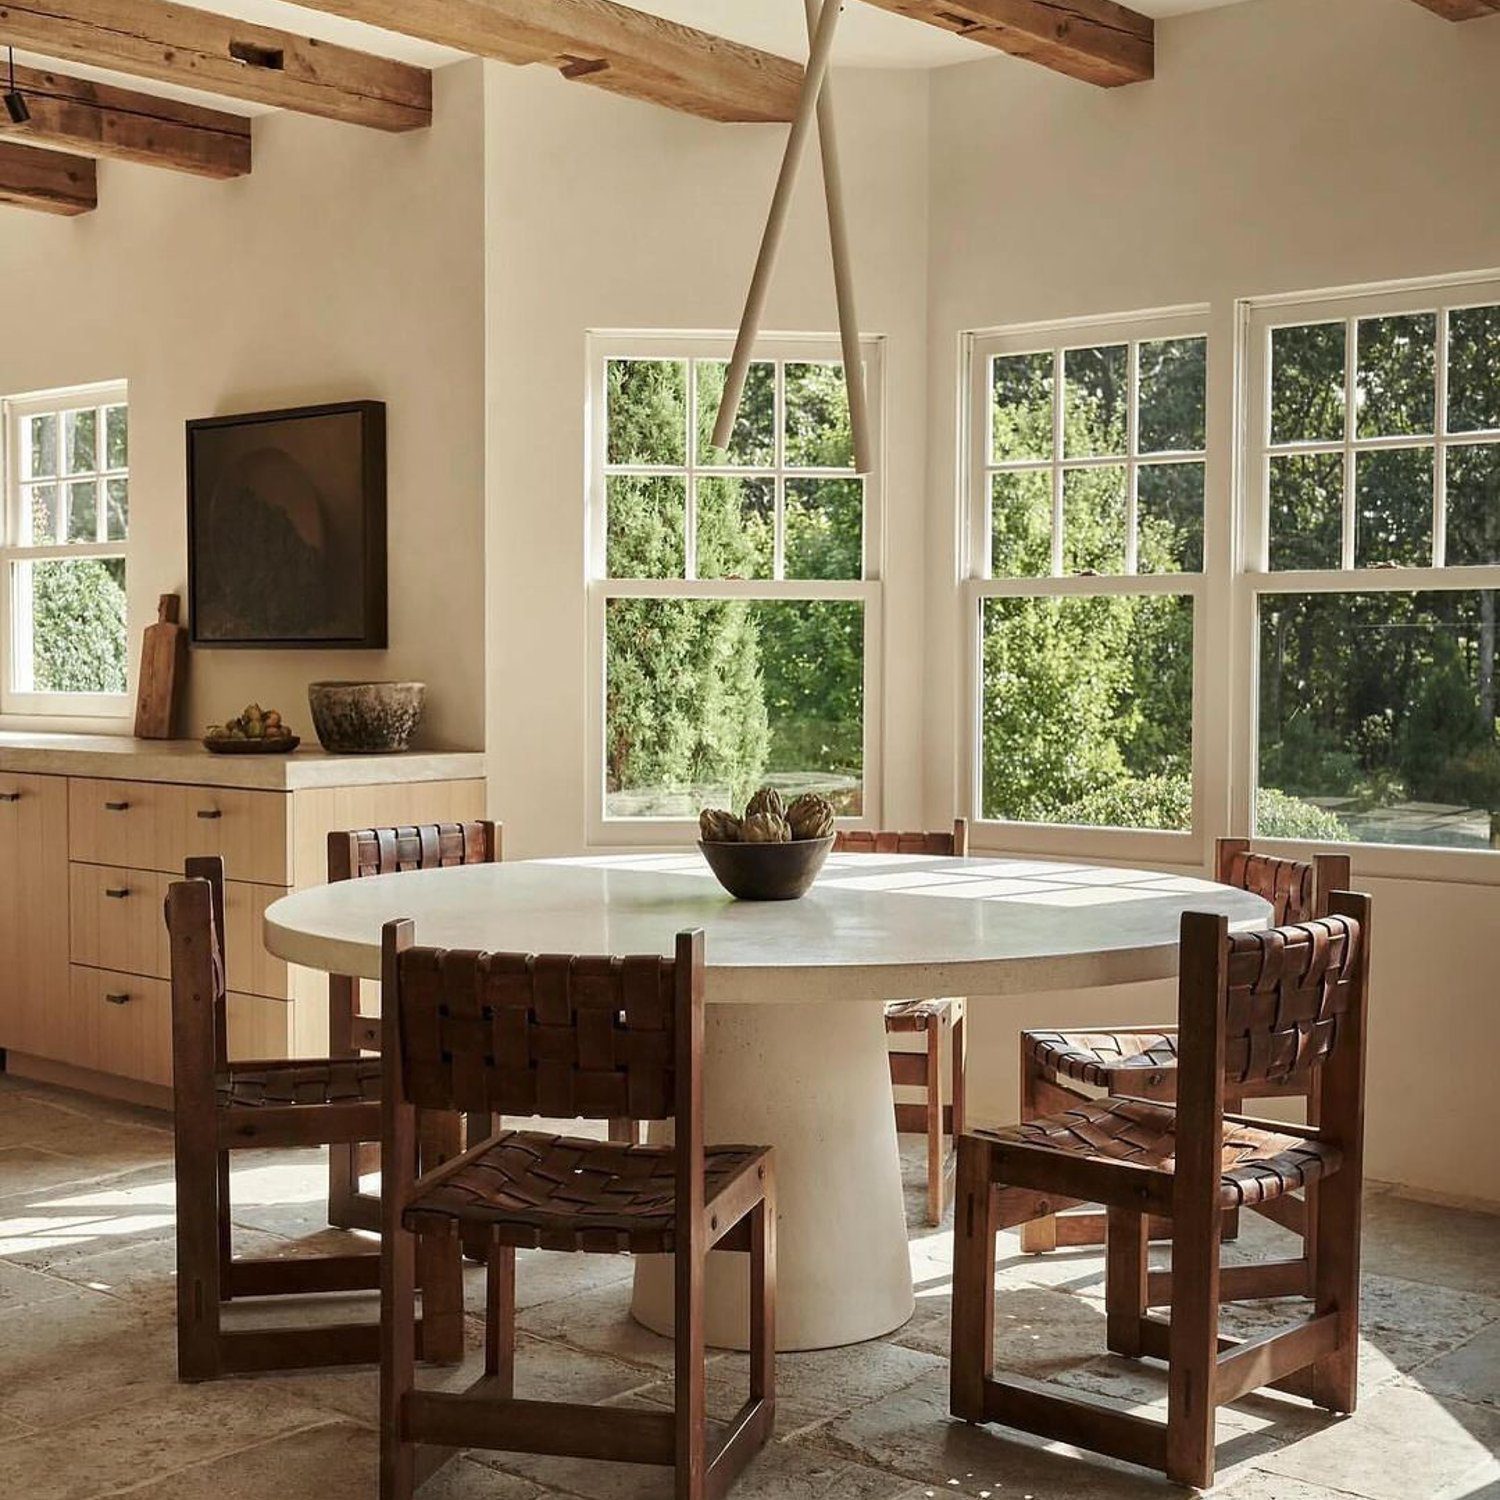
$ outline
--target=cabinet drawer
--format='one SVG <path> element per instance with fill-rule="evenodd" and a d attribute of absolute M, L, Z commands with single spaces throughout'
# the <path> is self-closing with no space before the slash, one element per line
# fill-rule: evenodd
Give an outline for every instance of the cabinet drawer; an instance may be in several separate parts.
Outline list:
<path fill-rule="evenodd" d="M 288 840 L 289 799 L 285 793 L 220 788 L 172 786 L 175 821 L 173 861 L 167 868 L 180 873 L 183 860 L 191 856 L 219 855 L 224 859 L 227 879 L 283 887 L 289 885 Z"/>
<path fill-rule="evenodd" d="M 289 884 L 287 843 L 288 799 L 286 793 L 71 777 L 69 784 L 70 856 L 75 861 L 180 874 L 189 856 L 218 855 L 224 857 L 228 879 L 282 886 Z"/>
<path fill-rule="evenodd" d="M 70 955 L 73 963 L 165 980 L 170 975 L 170 951 L 163 913 L 165 891 L 171 877 L 151 871 L 81 863 L 70 865 Z"/>
<path fill-rule="evenodd" d="M 76 863 L 71 866 L 70 953 L 72 963 L 163 979 L 170 979 L 170 943 L 164 920 L 164 901 L 174 876 L 160 872 Z M 285 893 L 284 889 L 230 880 L 225 887 L 225 939 L 230 990 L 281 1001 L 288 995 L 287 965 L 264 949 L 261 923 L 266 906 Z"/>
<path fill-rule="evenodd" d="M 78 1045 L 66 1059 L 94 1070 L 157 1085 L 170 1086 L 172 1078 L 170 986 L 163 980 L 76 965 L 71 970 L 71 1011 Z"/>
<path fill-rule="evenodd" d="M 90 1069 L 170 1088 L 173 1074 L 170 984 L 164 980 L 74 964 L 71 970 L 70 1019 L 73 1038 L 65 1060 Z M 229 1054 L 232 1060 L 278 1059 L 289 1055 L 290 1006 L 287 1002 L 231 992 L 227 998 Z"/>
<path fill-rule="evenodd" d="M 170 805 L 176 788 L 152 783 L 69 778 L 69 853 L 72 860 L 122 867 L 180 870 L 182 864 L 169 864 L 175 840 L 168 834 L 176 813 Z"/>

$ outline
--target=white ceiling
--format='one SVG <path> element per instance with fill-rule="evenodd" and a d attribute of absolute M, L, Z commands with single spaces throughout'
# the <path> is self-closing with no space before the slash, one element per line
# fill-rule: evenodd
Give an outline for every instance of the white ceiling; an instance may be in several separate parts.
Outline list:
<path fill-rule="evenodd" d="M 933 68 L 995 55 L 994 49 L 865 3 L 849 3 L 840 19 L 834 62 L 847 67 Z M 804 57 L 807 44 L 803 0 L 623 0 L 639 9 L 792 58 Z M 465 54 L 280 0 L 196 0 L 199 8 L 420 65 L 439 68 Z M 245 114 L 264 113 L 261 107 L 17 50 L 17 61 L 40 67 L 62 64 L 69 73 Z M 1246 0 L 1131 0 L 1132 8 L 1160 19 Z"/>

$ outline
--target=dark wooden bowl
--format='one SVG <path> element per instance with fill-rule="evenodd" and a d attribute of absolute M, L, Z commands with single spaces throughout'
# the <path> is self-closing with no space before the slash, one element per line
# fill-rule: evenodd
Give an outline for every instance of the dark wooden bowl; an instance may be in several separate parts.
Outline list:
<path fill-rule="evenodd" d="M 262 739 L 240 739 L 224 737 L 204 737 L 201 742 L 207 751 L 217 754 L 285 754 L 295 750 L 301 741 L 296 734 Z"/>
<path fill-rule="evenodd" d="M 802 896 L 812 885 L 834 842 L 832 835 L 824 838 L 799 840 L 783 843 L 699 842 L 699 848 L 719 882 L 729 893 L 739 899 L 764 901 L 794 899 Z"/>

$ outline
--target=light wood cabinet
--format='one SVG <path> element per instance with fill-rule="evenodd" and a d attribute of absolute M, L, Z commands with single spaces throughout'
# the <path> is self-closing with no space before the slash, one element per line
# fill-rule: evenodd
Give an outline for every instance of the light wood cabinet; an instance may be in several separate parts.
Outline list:
<path fill-rule="evenodd" d="M 399 756 L 381 766 L 317 756 L 269 765 L 225 764 L 188 745 L 163 747 L 88 737 L 113 753 L 85 755 L 80 770 L 96 771 L 102 761 L 119 774 L 34 774 L 28 765 L 6 770 L 8 736 L 0 733 L 0 1044 L 13 1071 L 164 1103 L 171 1080 L 170 952 L 162 913 L 167 889 L 190 856 L 219 855 L 224 859 L 229 1041 L 234 1058 L 272 1058 L 327 1051 L 327 976 L 285 964 L 265 950 L 261 928 L 266 907 L 288 891 L 326 879 L 326 836 L 334 829 L 470 819 L 485 815 L 478 756 L 412 757 L 413 778 L 403 780 Z M 72 752 L 27 736 L 27 752 L 67 766 Z M 434 775 L 434 760 L 452 762 L 453 775 Z M 351 785 L 336 779 L 346 765 Z"/>
<path fill-rule="evenodd" d="M 64 777 L 9 774 L 0 769 L 0 1047 L 53 1055 L 67 1053 L 74 1041 L 70 1017 L 68 963 L 68 793 Z"/>

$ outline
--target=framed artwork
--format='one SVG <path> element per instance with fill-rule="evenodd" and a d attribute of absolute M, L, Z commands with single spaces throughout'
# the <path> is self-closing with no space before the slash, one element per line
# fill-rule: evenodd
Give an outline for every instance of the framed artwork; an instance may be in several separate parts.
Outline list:
<path fill-rule="evenodd" d="M 187 422 L 188 572 L 191 641 L 197 647 L 384 648 L 387 643 L 386 474 L 384 403 L 354 402 L 204 419 Z"/>

